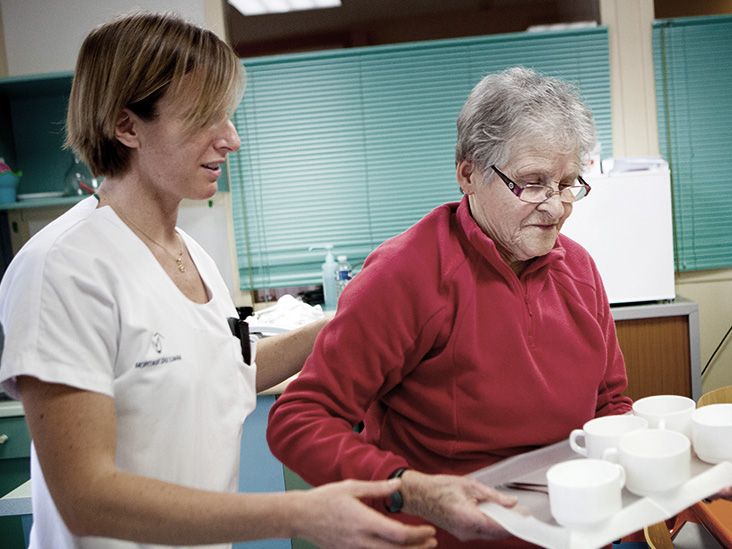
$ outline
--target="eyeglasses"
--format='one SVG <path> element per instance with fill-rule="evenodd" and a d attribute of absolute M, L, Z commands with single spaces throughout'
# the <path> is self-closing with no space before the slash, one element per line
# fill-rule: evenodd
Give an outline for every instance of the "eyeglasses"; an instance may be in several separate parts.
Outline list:
<path fill-rule="evenodd" d="M 499 170 L 494 164 L 490 166 L 516 197 L 525 202 L 537 204 L 542 203 L 549 199 L 555 194 L 559 195 L 560 200 L 564 203 L 573 203 L 578 201 L 588 195 L 591 189 L 590 185 L 580 176 L 577 177 L 576 184 L 565 186 L 560 186 L 556 191 L 547 185 L 539 184 L 526 184 L 522 186 L 513 181 Z"/>

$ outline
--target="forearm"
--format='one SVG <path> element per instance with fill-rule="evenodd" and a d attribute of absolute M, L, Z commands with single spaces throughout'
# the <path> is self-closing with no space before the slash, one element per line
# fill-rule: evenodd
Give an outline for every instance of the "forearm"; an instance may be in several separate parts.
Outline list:
<path fill-rule="evenodd" d="M 315 395 L 309 383 L 303 388 L 303 373 L 276 402 L 270 413 L 270 420 L 267 431 L 267 440 L 272 453 L 284 464 L 294 470 L 310 484 L 317 485 L 344 479 L 375 480 L 386 479 L 394 470 L 408 465 L 405 459 L 367 442 L 353 431 L 353 425 L 358 419 L 344 411 L 332 407 L 328 397 L 332 384 L 322 386 L 323 396 Z"/>
<path fill-rule="evenodd" d="M 66 490 L 63 496 L 55 499 L 67 525 L 75 534 L 117 538 L 138 542 L 172 545 L 193 545 L 277 537 L 284 538 L 299 535 L 297 517 L 302 515 L 298 507 L 303 505 L 301 493 L 294 492 L 275 494 L 225 494 L 192 489 L 136 475 L 116 471 L 100 477 L 75 490 Z"/>
<path fill-rule="evenodd" d="M 56 507 L 70 531 L 76 535 L 114 537 L 143 542 L 171 544 L 200 544 L 268 536 L 286 537 L 292 533 L 286 524 L 294 525 L 293 517 L 300 517 L 297 506 L 304 507 L 299 496 L 284 501 L 284 495 L 250 495 L 219 493 L 197 490 L 120 470 L 116 463 L 116 413 L 113 398 L 63 385 L 46 383 L 32 377 L 21 376 L 18 380 L 29 428 L 45 480 Z"/>
<path fill-rule="evenodd" d="M 305 361 L 311 352 L 316 338 L 320 331 L 327 323 L 329 319 L 322 319 L 292 331 L 263 339 L 258 342 L 256 355 L 257 371 L 256 383 L 258 392 L 278 384 L 300 371 Z"/>
<path fill-rule="evenodd" d="M 361 498 L 382 499 L 400 487 L 400 482 L 361 483 L 348 481 L 311 490 L 272 494 L 227 494 L 199 491 L 118 472 L 110 478 L 99 479 L 96 489 L 91 485 L 90 495 L 75 501 L 79 511 L 74 530 L 75 534 L 118 538 L 138 542 L 171 545 L 194 545 L 273 538 L 305 538 L 320 547 L 328 548 L 380 546 L 386 549 L 402 547 L 421 549 L 435 546 L 433 528 L 426 526 L 410 527 L 384 517 L 363 505 Z M 81 520 L 86 528 L 81 530 Z"/>
<path fill-rule="evenodd" d="M 66 525 L 73 535 L 119 538 L 137 542 L 171 545 L 195 545 L 265 538 L 303 537 L 322 547 L 364 546 L 374 537 L 383 538 L 383 532 L 396 543 L 383 545 L 391 548 L 404 539 L 416 540 L 412 547 L 431 547 L 432 530 L 407 528 L 368 509 L 357 499 L 364 498 L 383 498 L 399 487 L 399 483 L 387 482 L 368 484 L 343 483 L 313 490 L 271 494 L 247 494 L 214 492 L 195 489 L 120 470 L 117 465 L 115 446 L 117 442 L 115 401 L 109 396 L 58 384 L 45 383 L 33 377 L 21 376 L 18 380 L 28 423 L 45 480 L 55 505 Z"/>

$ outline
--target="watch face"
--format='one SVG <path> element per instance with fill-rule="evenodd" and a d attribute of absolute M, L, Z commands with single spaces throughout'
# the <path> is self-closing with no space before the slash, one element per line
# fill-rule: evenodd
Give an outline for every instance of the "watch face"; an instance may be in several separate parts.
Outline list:
<path fill-rule="evenodd" d="M 388 511 L 393 513 L 400 512 L 402 509 L 404 501 L 403 502 L 403 497 L 400 491 L 396 491 L 390 495 L 389 500 L 387 507 Z M 406 470 L 406 468 L 398 468 L 389 478 L 391 479 L 400 478 Z"/>
<path fill-rule="evenodd" d="M 392 493 L 389 499 L 388 511 L 392 513 L 400 512 L 403 506 L 403 499 L 402 495 L 400 491 L 395 491 L 397 492 Z"/>

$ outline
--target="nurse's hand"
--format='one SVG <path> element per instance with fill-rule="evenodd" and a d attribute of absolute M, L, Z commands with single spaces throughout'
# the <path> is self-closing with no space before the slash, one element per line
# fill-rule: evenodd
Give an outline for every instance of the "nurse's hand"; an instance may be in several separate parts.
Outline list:
<path fill-rule="evenodd" d="M 421 517 L 435 525 L 449 532 L 460 540 L 464 541 L 472 539 L 500 539 L 508 537 L 509 533 L 479 509 L 479 504 L 486 502 L 494 502 L 505 507 L 514 507 L 518 500 L 514 497 L 503 494 L 469 477 L 446 475 L 429 475 L 408 469 L 402 476 L 402 494 L 404 501 L 403 512 Z"/>
<path fill-rule="evenodd" d="M 436 547 L 435 529 L 429 525 L 415 526 L 406 525 L 382 515 L 358 500 L 365 498 L 372 499 L 384 499 L 400 488 L 400 480 L 393 480 L 373 482 L 350 480 L 325 485 L 301 493 L 303 503 L 300 507 L 301 516 L 293 518 L 295 530 L 293 537 L 301 537 L 313 542 L 320 548 L 400 548 L 404 547 L 418 549 Z"/>

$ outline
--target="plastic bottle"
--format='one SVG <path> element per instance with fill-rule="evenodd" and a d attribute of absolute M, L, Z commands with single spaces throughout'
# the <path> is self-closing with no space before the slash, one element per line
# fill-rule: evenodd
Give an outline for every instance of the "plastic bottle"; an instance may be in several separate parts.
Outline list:
<path fill-rule="evenodd" d="M 92 175 L 88 167 L 75 155 L 73 155 L 73 160 L 64 177 L 64 182 L 65 186 L 64 191 L 64 196 L 83 196 L 93 194 L 97 191 L 100 185 L 100 181 Z"/>
<path fill-rule="evenodd" d="M 336 280 L 338 263 L 336 262 L 332 252 L 333 244 L 324 244 L 317 246 L 311 246 L 309 250 L 320 249 L 326 249 L 326 254 L 325 259 L 322 265 L 322 282 L 324 297 L 324 310 L 335 310 L 337 301 L 337 291 Z"/>
<path fill-rule="evenodd" d="M 337 297 L 339 298 L 345 287 L 352 278 L 352 266 L 348 263 L 346 255 L 338 255 L 337 258 L 338 262 L 336 279 L 337 283 Z"/>

